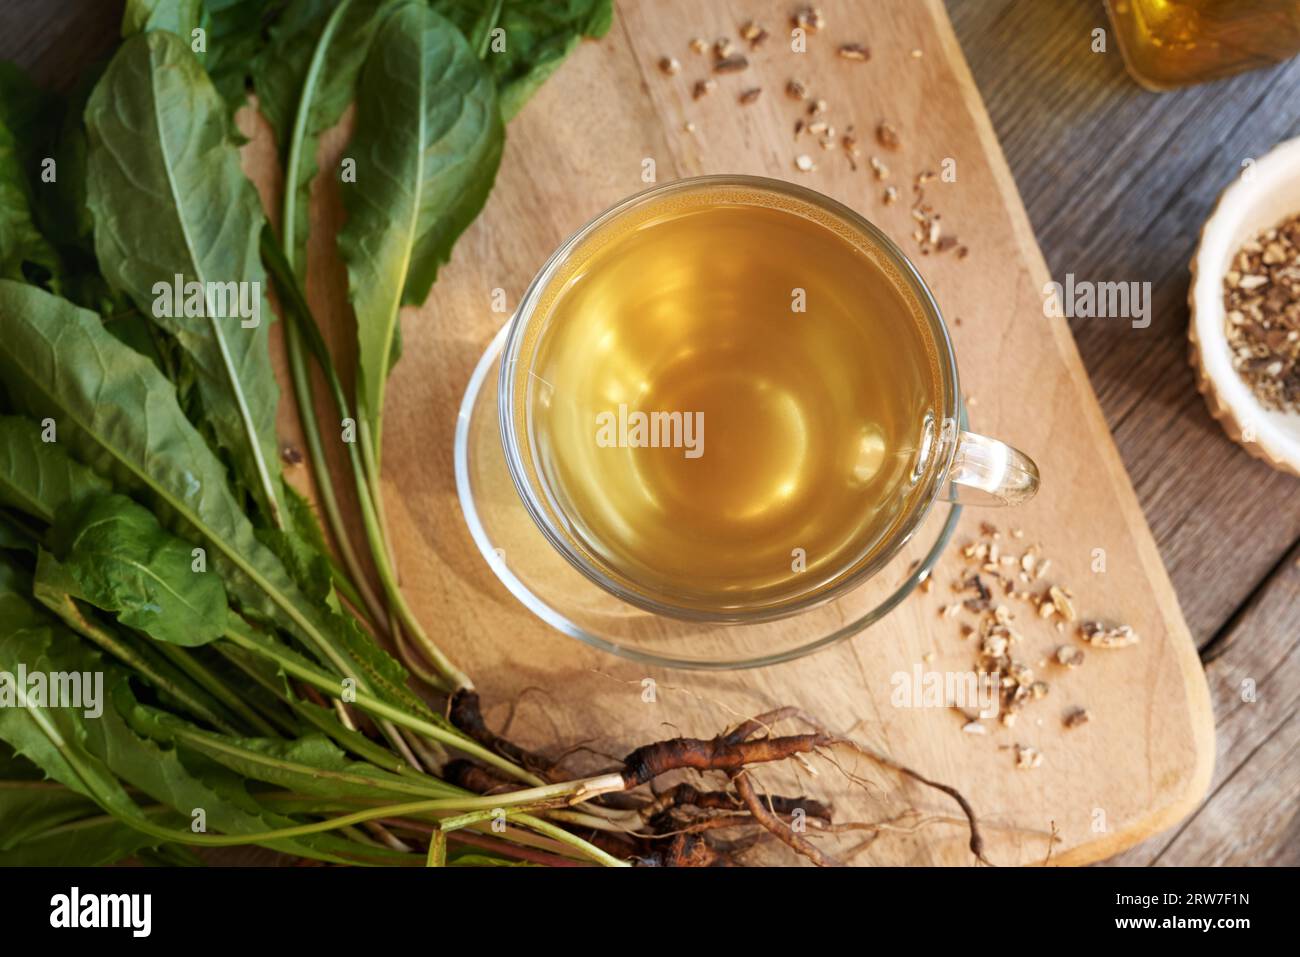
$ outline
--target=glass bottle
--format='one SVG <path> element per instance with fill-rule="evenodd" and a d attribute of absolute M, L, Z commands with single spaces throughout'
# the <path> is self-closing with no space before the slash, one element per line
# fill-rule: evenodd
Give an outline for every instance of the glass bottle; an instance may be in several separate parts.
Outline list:
<path fill-rule="evenodd" d="M 1162 90 L 1221 78 L 1240 72 L 1280 62 L 1300 52 L 1300 0 L 1105 0 L 1130 74 L 1147 89 Z"/>

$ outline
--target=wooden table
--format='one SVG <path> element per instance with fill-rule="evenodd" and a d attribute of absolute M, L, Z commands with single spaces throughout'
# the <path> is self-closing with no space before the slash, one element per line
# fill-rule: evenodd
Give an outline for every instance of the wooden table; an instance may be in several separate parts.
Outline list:
<path fill-rule="evenodd" d="M 1072 320 L 1081 353 L 1206 663 L 1217 719 L 1218 751 L 1213 784 L 1204 805 L 1178 828 L 1113 859 L 1124 864 L 1300 864 L 1300 787 L 1297 706 L 1300 690 L 1300 483 L 1253 460 L 1229 440 L 1204 409 L 1186 362 L 1187 267 L 1200 226 L 1218 192 L 1238 171 L 1242 160 L 1300 132 L 1300 62 L 1173 94 L 1146 94 L 1128 79 L 1114 45 L 1106 55 L 1090 52 L 1091 30 L 1108 26 L 1101 3 L 1054 4 L 1046 16 L 1041 0 L 947 0 L 948 8 L 1007 155 L 1052 273 L 1102 281 L 1151 281 L 1154 317 L 1147 330 L 1101 320 Z M 43 84 L 66 89 L 81 69 L 115 45 L 121 4 L 89 0 L 11 0 L 0 13 L 0 57 L 21 63 Z"/>
<path fill-rule="evenodd" d="M 1123 864 L 1300 864 L 1300 722 L 1296 715 L 1300 676 L 1300 482 L 1253 460 L 1224 434 L 1197 394 L 1186 358 L 1188 266 L 1203 222 L 1220 190 L 1240 172 L 1242 159 L 1263 155 L 1274 143 L 1300 134 L 1300 60 L 1211 85 L 1158 95 L 1141 90 L 1126 74 L 1112 35 L 1108 54 L 1091 53 L 1091 30 L 1109 25 L 1101 2 L 1045 4 L 1031 0 L 946 0 L 1053 276 L 1152 282 L 1153 318 L 1146 330 L 1104 320 L 1072 319 L 1075 338 L 1206 665 L 1216 716 L 1218 751 L 1211 790 L 1203 806 L 1182 825 L 1113 859 Z M 1243 702 L 1242 682 L 1255 681 L 1256 702 Z"/>

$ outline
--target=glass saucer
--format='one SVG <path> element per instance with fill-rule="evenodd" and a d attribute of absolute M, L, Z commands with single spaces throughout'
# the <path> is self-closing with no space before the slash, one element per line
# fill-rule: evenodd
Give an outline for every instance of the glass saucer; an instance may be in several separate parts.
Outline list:
<path fill-rule="evenodd" d="M 549 543 L 523 506 L 506 466 L 498 420 L 498 373 L 508 322 L 487 348 L 473 372 L 459 411 L 454 448 L 455 475 L 460 505 L 474 541 L 497 578 L 532 613 L 558 631 L 613 654 L 651 664 L 684 669 L 721 670 L 757 667 L 791 660 L 846 639 L 868 628 L 897 606 L 928 574 L 951 538 L 962 507 L 939 501 L 895 558 L 877 575 L 845 595 L 787 618 L 765 623 L 727 624 L 679 620 L 639 609 L 604 591 L 569 564 Z"/>

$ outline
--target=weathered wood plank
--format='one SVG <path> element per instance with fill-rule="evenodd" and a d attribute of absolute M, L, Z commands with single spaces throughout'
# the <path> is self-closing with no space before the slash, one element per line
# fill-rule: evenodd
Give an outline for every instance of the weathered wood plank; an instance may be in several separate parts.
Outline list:
<path fill-rule="evenodd" d="M 1207 672 L 1216 719 L 1216 765 L 1210 791 L 1202 806 L 1176 830 L 1156 837 L 1112 859 L 1109 863 L 1123 865 L 1300 864 L 1300 762 L 1296 755 L 1300 735 L 1300 549 L 1294 549 L 1212 650 Z"/>
<path fill-rule="evenodd" d="M 0 32 L 0 60 L 15 61 L 27 69 L 38 84 L 65 91 L 76 81 L 85 67 L 108 54 L 118 42 L 123 3 L 119 2 L 52 2 L 48 0 L 7 0 L 3 16 L 3 28 Z"/>
<path fill-rule="evenodd" d="M 1029 0 L 948 0 L 947 5 L 1055 279 L 1151 281 L 1153 317 L 1149 328 L 1135 329 L 1122 320 L 1072 320 L 1075 339 L 1176 589 L 1191 631 L 1201 645 L 1207 644 L 1300 534 L 1300 502 L 1296 481 L 1254 461 L 1229 440 L 1204 409 L 1186 362 L 1187 265 L 1217 193 L 1239 172 L 1241 162 L 1300 132 L 1300 62 L 1162 96 L 1143 91 L 1127 77 L 1112 37 L 1106 54 L 1091 53 L 1091 30 L 1109 26 L 1101 3 L 1043 5 Z"/>
<path fill-rule="evenodd" d="M 1173 142 L 1197 112 L 1189 106 L 1181 123 L 1147 128 L 1144 111 L 1156 111 L 1159 101 L 1127 84 L 1116 59 L 1096 58 L 1082 88 L 1060 70 L 1060 54 L 1076 43 L 1086 45 L 1087 30 L 1101 19 L 1101 8 L 1054 8 L 1049 16 L 1028 16 L 1029 1 L 949 0 L 949 4 L 1054 272 L 1101 278 L 1151 278 L 1156 284 L 1157 319 L 1150 329 L 1078 328 L 1074 330 L 1109 422 L 1121 437 L 1121 451 L 1139 483 L 1139 493 L 1199 636 L 1210 636 L 1295 538 L 1300 521 L 1282 498 L 1296 487 L 1280 482 L 1233 447 L 1204 412 L 1182 360 L 1179 273 L 1192 245 L 1169 260 L 1172 278 L 1154 274 L 1160 263 L 1111 272 L 1112 265 L 1129 268 L 1118 242 L 1148 242 L 1164 254 L 1165 233 L 1150 238 L 1120 229 L 1109 241 L 1071 243 L 1076 236 L 1111 229 L 1127 193 L 1112 175 L 1136 155 L 1148 166 L 1162 157 L 1137 147 Z M 119 4 L 27 2 L 5 10 L 5 27 L 11 15 L 52 26 L 47 39 L 40 29 L 0 32 L 0 55 L 29 62 L 42 82 L 63 83 L 115 39 Z M 522 233 L 488 243 L 481 230 L 471 254 L 494 256 L 507 263 L 545 254 L 549 237 Z M 1143 188 L 1163 198 L 1140 207 L 1151 214 L 1173 203 L 1183 222 L 1193 215 L 1180 201 L 1182 182 L 1167 182 L 1149 169 Z M 532 195 L 538 208 L 551 209 L 569 196 L 552 179 L 540 178 Z M 1114 110 L 1134 126 L 1130 139 L 1104 136 Z M 1215 96 L 1201 108 L 1224 112 L 1235 106 L 1231 96 Z M 1243 828 L 1242 818 L 1229 803 L 1220 818 L 1231 828 Z M 1253 501 L 1246 504 L 1219 472 L 1251 489 Z M 1208 546 L 1239 547 L 1244 554 L 1230 563 Z M 1271 506 L 1270 521 L 1261 528 L 1255 501 Z M 1277 620 L 1294 628 L 1297 612 L 1292 606 Z M 599 178 L 600 169 L 567 169 L 567 173 Z M 1207 89 L 1243 86 L 1255 91 L 1255 78 Z M 1070 209 L 1078 196 L 1093 198 L 1086 209 Z M 472 356 L 478 337 L 458 341 Z M 504 243 L 527 245 L 502 256 Z M 1039 103 L 1025 110 L 1027 93 L 1029 89 Z M 1177 95 L 1196 104 L 1200 91 Z M 658 141 L 658 130 L 646 129 L 644 137 Z M 1255 753 L 1274 757 L 1262 744 Z"/>

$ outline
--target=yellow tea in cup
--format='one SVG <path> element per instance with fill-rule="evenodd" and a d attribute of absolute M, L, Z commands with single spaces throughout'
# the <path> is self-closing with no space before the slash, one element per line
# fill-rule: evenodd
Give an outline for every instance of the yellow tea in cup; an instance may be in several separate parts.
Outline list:
<path fill-rule="evenodd" d="M 894 543 L 922 493 L 942 398 L 939 353 L 916 290 L 874 238 L 831 209 L 792 194 L 750 185 L 705 183 L 630 207 L 583 236 L 539 292 L 524 336 L 528 367 L 517 369 L 516 415 L 527 437 L 532 468 L 574 548 L 620 587 L 664 605 L 709 613 L 776 608 L 835 586 Z"/>

